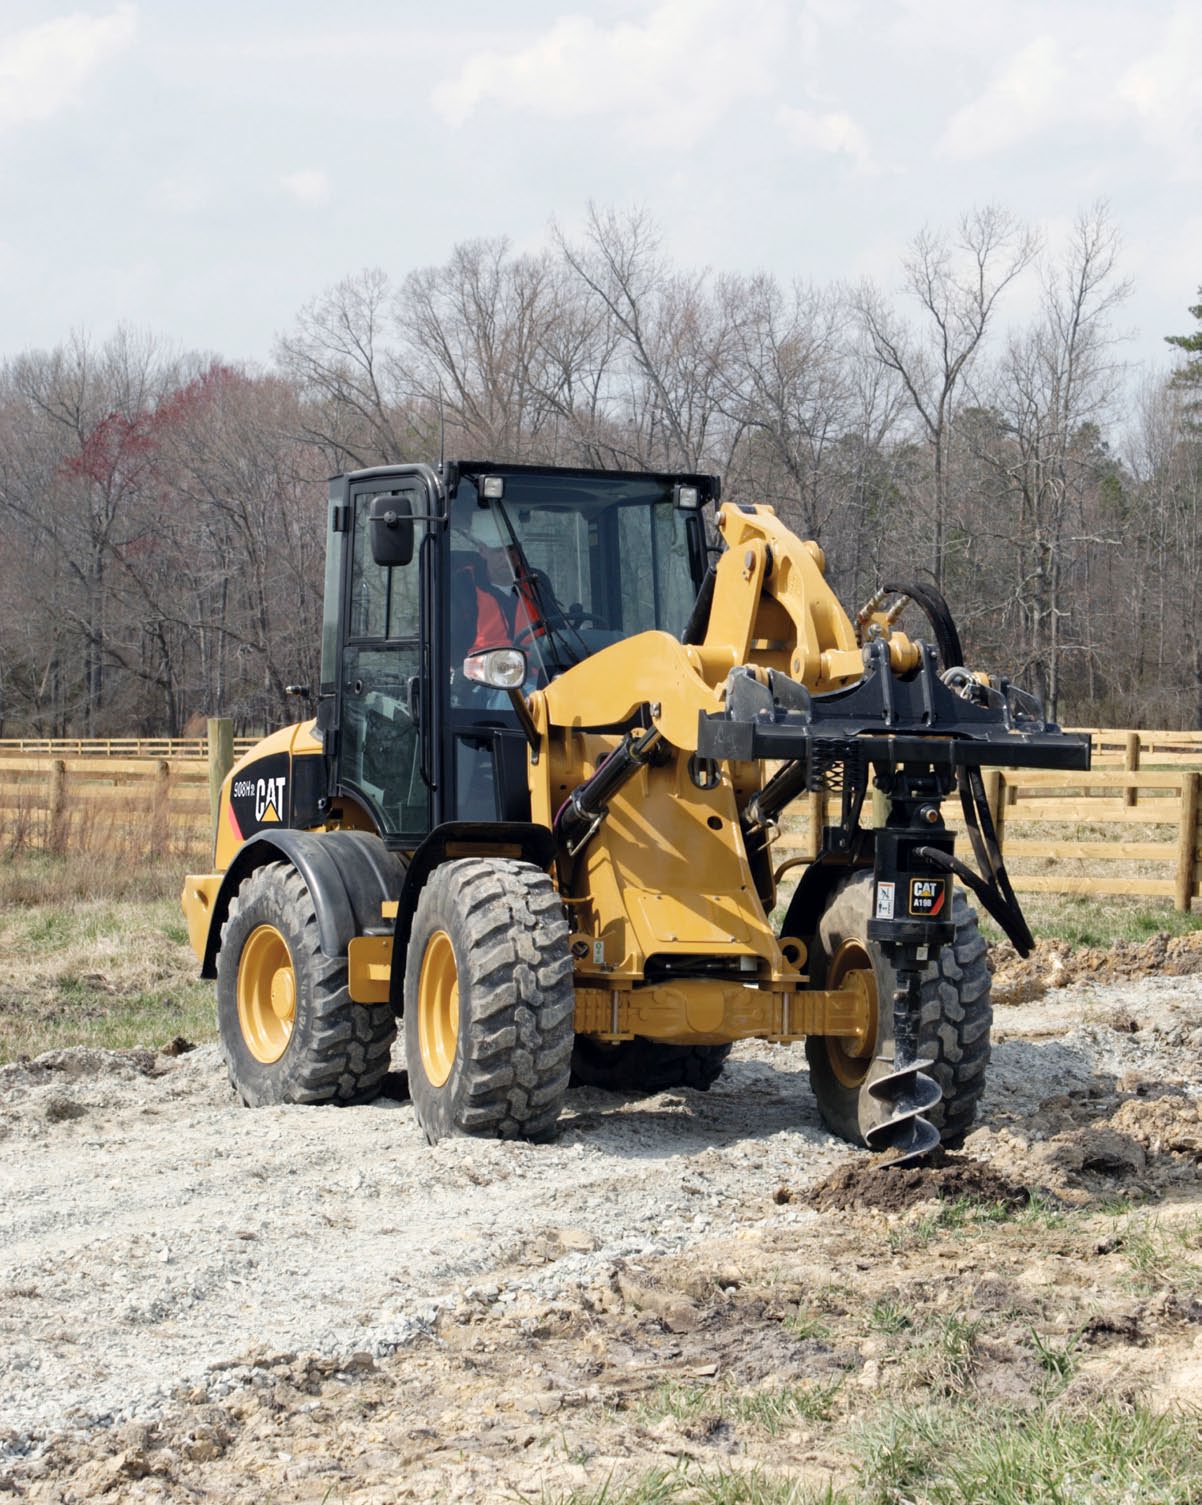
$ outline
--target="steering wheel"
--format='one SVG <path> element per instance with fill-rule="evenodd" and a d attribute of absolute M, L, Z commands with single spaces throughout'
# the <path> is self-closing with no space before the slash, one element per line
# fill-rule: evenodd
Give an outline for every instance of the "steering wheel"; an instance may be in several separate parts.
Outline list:
<path fill-rule="evenodd" d="M 516 632 L 513 638 L 512 647 L 524 650 L 533 640 L 537 636 L 545 634 L 546 629 L 541 617 L 537 621 L 528 624 Z"/>
<path fill-rule="evenodd" d="M 602 617 L 594 612 L 586 611 L 580 603 L 573 603 L 565 614 L 565 620 L 573 629 L 577 629 L 585 622 L 591 622 L 594 626 L 608 630 L 609 623 Z"/>

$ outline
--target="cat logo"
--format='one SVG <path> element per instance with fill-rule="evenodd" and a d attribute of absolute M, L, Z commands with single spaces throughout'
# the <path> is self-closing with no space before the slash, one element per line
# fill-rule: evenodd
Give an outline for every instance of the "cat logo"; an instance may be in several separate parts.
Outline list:
<path fill-rule="evenodd" d="M 946 880 L 939 878 L 911 878 L 909 886 L 909 912 L 911 916 L 919 916 L 933 918 L 940 913 L 946 898 Z"/>
<path fill-rule="evenodd" d="M 255 787 L 255 820 L 262 823 L 280 823 L 281 819 L 280 811 L 284 808 L 285 776 L 271 778 L 258 778 Z"/>

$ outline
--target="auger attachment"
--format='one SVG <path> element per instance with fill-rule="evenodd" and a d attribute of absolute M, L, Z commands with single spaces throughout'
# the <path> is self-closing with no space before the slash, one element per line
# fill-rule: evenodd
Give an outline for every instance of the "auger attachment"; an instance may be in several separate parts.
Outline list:
<path fill-rule="evenodd" d="M 868 1148 L 880 1152 L 892 1150 L 891 1165 L 904 1165 L 917 1162 L 936 1148 L 940 1140 L 939 1130 L 924 1116 L 938 1105 L 942 1096 L 940 1086 L 925 1072 L 916 1057 L 917 1034 L 920 1002 L 920 973 L 915 969 L 898 970 L 896 989 L 893 996 L 894 1053 L 891 1072 L 869 1083 L 868 1094 L 892 1109 L 889 1118 L 865 1131 Z"/>
<path fill-rule="evenodd" d="M 873 915 L 868 924 L 868 936 L 880 944 L 896 975 L 892 1001 L 892 1058 L 889 1071 L 870 1082 L 867 1092 L 891 1112 L 883 1121 L 867 1129 L 864 1137 L 870 1149 L 895 1152 L 890 1164 L 912 1164 L 930 1153 L 940 1143 L 940 1133 L 925 1115 L 939 1105 L 943 1093 L 918 1056 L 922 976 L 924 968 L 954 936 L 951 873 L 936 860 L 951 847 L 951 836 L 942 820 L 940 806 L 947 781 L 935 772 L 904 767 L 888 770 L 878 767 L 876 781 L 889 800 L 889 814 L 876 840 Z"/>

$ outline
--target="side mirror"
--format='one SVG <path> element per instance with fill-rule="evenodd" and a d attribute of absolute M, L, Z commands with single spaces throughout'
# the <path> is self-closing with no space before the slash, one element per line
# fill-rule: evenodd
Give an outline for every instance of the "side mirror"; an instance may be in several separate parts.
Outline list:
<path fill-rule="evenodd" d="M 412 502 L 406 494 L 392 495 L 383 494 L 372 499 L 369 512 L 370 540 L 373 560 L 379 566 L 405 566 L 411 562 L 414 550 L 414 531 Z"/>

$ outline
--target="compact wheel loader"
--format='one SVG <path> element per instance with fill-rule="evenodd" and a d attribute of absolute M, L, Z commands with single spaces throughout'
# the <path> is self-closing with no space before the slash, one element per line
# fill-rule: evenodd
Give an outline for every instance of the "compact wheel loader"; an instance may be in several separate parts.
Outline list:
<path fill-rule="evenodd" d="M 991 1017 L 988 974 L 971 893 L 1025 954 L 1032 942 L 999 854 L 982 772 L 988 765 L 1088 768 L 1090 743 L 1045 721 L 1039 703 L 1004 679 L 968 669 L 946 602 L 929 584 L 886 584 L 851 621 L 826 582 L 823 550 L 794 536 L 768 507 L 721 504 L 717 478 L 462 462 L 366 469 L 331 481 L 320 681 L 311 719 L 268 736 L 233 769 L 222 789 L 212 872 L 186 878 L 183 905 L 204 976 L 216 977 L 221 1044 L 235 1089 L 247 1104 L 367 1101 L 380 1089 L 399 1024 L 416 1116 L 431 1142 L 454 1132 L 542 1140 L 552 1135 L 570 1081 L 634 1091 L 714 1082 L 734 1041 L 805 1042 L 817 1104 L 832 1131 L 907 1163 L 965 1134 L 984 1085 Z M 778 921 L 778 885 L 795 860 L 778 860 L 773 846 L 792 801 L 819 791 L 835 812 Z M 958 858 L 942 805 L 957 795 L 976 866 Z M 898 628 L 906 601 L 926 615 L 931 642 Z"/>

